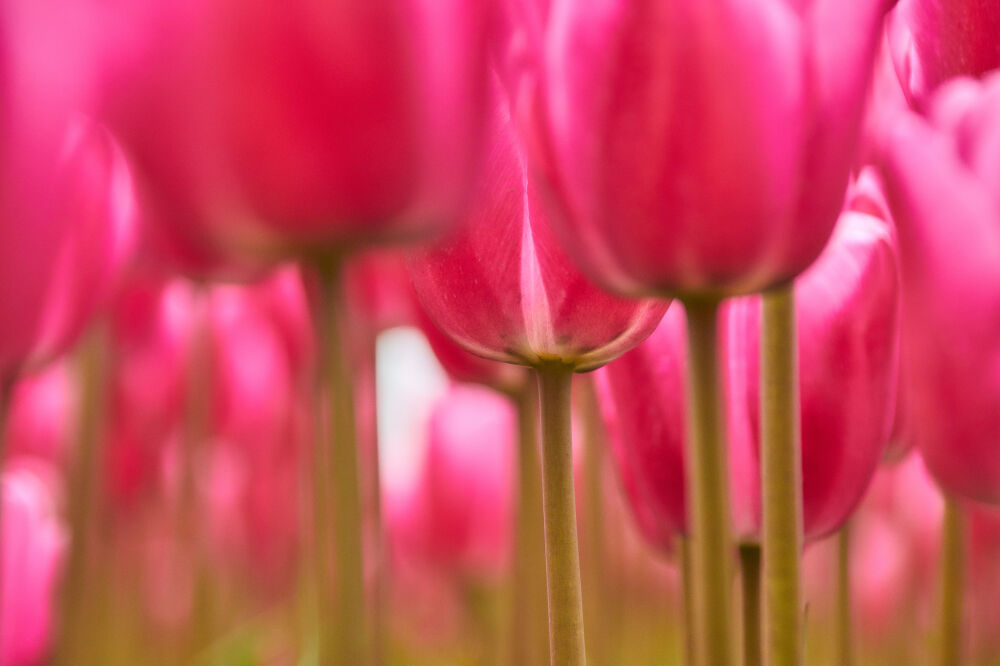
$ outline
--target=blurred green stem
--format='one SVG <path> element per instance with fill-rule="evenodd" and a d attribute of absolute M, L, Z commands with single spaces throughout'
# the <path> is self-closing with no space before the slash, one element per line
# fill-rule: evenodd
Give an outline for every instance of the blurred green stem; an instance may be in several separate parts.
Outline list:
<path fill-rule="evenodd" d="M 790 283 L 764 293 L 762 298 L 761 361 L 761 458 L 762 470 L 764 610 L 765 652 L 768 666 L 797 666 L 803 662 L 800 558 L 803 547 L 799 412 L 794 286 Z"/>
<path fill-rule="evenodd" d="M 319 545 L 317 566 L 319 582 L 324 582 L 327 577 L 323 570 L 331 564 L 325 555 L 327 528 L 318 524 L 325 517 L 325 502 L 330 502 L 332 525 L 333 568 L 336 593 L 330 616 L 324 613 L 320 618 L 320 664 L 348 664 L 362 666 L 371 662 L 364 653 L 367 642 L 362 557 L 361 508 L 354 388 L 349 359 L 346 302 L 342 260 L 336 259 L 322 265 L 320 272 L 320 300 L 318 306 L 318 345 L 321 352 L 323 388 L 329 408 L 325 421 L 326 428 L 317 453 L 325 462 L 323 478 L 319 478 L 317 498 L 317 537 Z M 331 595 L 330 587 L 319 591 L 321 610 L 327 606 L 322 599 Z"/>
<path fill-rule="evenodd" d="M 549 649 L 544 611 L 545 605 L 545 585 L 542 494 L 538 439 L 538 387 L 533 373 L 527 376 L 524 387 L 516 394 L 518 414 L 518 485 L 517 523 L 511 611 L 509 658 L 511 666 L 542 663 L 547 656 Z"/>
<path fill-rule="evenodd" d="M 77 432 L 77 444 L 68 482 L 67 505 L 70 545 L 59 597 L 61 602 L 60 631 L 54 663 L 67 666 L 79 666 L 92 663 L 95 656 L 93 646 L 94 628 L 89 626 L 93 571 L 93 549 L 99 499 L 100 477 L 100 453 L 104 408 L 105 329 L 97 324 L 84 338 L 76 354 L 79 395 L 79 407 L 76 418 Z"/>
<path fill-rule="evenodd" d="M 733 666 L 734 656 L 731 617 L 732 550 L 728 501 L 727 446 L 723 427 L 717 333 L 718 301 L 691 301 L 686 303 L 688 344 L 687 422 L 689 430 L 686 456 L 687 496 L 692 559 L 691 564 L 695 610 L 694 628 L 697 639 L 695 652 L 702 666 Z"/>
<path fill-rule="evenodd" d="M 946 493 L 942 533 L 941 572 L 939 597 L 940 609 L 940 650 L 938 663 L 942 666 L 959 666 L 962 662 L 962 630 L 964 578 L 965 534 L 964 518 L 960 501 Z"/>
<path fill-rule="evenodd" d="M 838 552 L 836 609 L 837 621 L 837 650 L 836 663 L 842 666 L 853 666 L 855 662 L 852 617 L 852 607 L 850 583 L 850 524 L 846 522 L 837 535 L 837 546 Z"/>
<path fill-rule="evenodd" d="M 741 574 L 742 594 L 744 666 L 760 666 L 762 662 L 760 605 L 761 601 L 760 593 L 761 575 L 761 546 L 756 543 L 744 543 L 739 546 L 739 554 Z"/>
<path fill-rule="evenodd" d="M 682 620 L 684 636 L 685 664 L 698 664 L 696 655 L 697 639 L 695 633 L 694 623 L 695 603 L 694 598 L 691 544 L 689 536 L 679 535 L 676 539 L 681 578 L 682 610 L 683 615 Z"/>
<path fill-rule="evenodd" d="M 537 368 L 539 387 L 542 434 L 542 466 L 545 546 L 548 598 L 550 649 L 550 663 L 554 666 L 578 666 L 586 664 L 581 586 L 574 490 L 571 419 L 571 398 L 572 374 L 569 367 L 552 364 Z"/>

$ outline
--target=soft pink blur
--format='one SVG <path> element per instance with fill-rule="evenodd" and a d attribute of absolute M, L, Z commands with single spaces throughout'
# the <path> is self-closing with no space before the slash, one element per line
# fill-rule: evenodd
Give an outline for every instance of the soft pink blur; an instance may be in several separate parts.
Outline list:
<path fill-rule="evenodd" d="M 2 475 L 2 505 L 0 519 L 2 526 L 2 546 L 0 550 L 0 663 L 4 666 L 26 666 L 43 663 L 49 649 L 55 609 L 55 587 L 59 566 L 67 542 L 56 512 L 56 485 L 54 473 L 48 467 L 34 463 L 20 464 L 12 459 Z"/>
<path fill-rule="evenodd" d="M 517 427 L 514 407 L 509 400 L 488 389 L 469 385 L 454 385 L 435 407 L 430 417 L 427 446 L 422 466 L 414 486 L 407 488 L 387 487 L 387 514 L 392 537 L 401 556 L 414 558 L 425 566 L 444 571 L 460 580 L 477 579 L 496 580 L 507 570 L 511 553 Z"/>
<path fill-rule="evenodd" d="M 995 445 L 1000 419 L 996 405 L 1000 397 L 1000 320 L 994 315 L 1000 305 L 1000 75 L 994 74 L 981 83 L 963 78 L 942 87 L 929 103 L 927 119 L 909 113 L 899 117 L 884 141 L 882 163 L 888 196 L 899 231 L 904 283 L 904 375 L 911 432 L 932 474 L 951 492 L 982 501 L 1000 503 L 1000 449 Z"/>
<path fill-rule="evenodd" d="M 170 261 L 196 273 L 247 276 L 264 262 L 295 249 L 315 253 L 317 248 L 422 235 L 449 227 L 476 172 L 472 167 L 480 141 L 490 3 L 441 0 L 307 2 L 286 3 L 273 0 L 213 0 L 209 2 L 148 2 L 117 0 L 107 7 L 102 53 L 106 114 L 125 142 L 140 174 L 151 218 L 150 245 Z"/>

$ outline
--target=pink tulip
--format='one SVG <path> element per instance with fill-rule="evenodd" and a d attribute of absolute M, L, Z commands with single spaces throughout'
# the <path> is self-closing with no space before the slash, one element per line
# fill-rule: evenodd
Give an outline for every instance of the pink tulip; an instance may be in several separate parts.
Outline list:
<path fill-rule="evenodd" d="M 94 84 L 88 53 L 89 35 L 81 6 L 54 0 L 24 3 L 9 3 L 0 10 L 0 59 L 3 63 L 3 82 L 0 92 L 0 278 L 5 290 L 0 302 L 0 383 L 7 383 L 23 366 L 48 361 L 70 345 L 94 310 L 105 301 L 115 275 L 128 253 L 135 217 L 129 173 L 115 143 L 105 130 L 85 118 L 93 100 Z"/>
<path fill-rule="evenodd" d="M 465 385 L 455 385 L 436 405 L 430 418 L 426 453 L 416 483 L 410 494 L 394 492 L 388 509 L 397 538 L 419 562 L 465 577 L 494 579 L 503 573 L 509 562 L 512 536 L 514 467 L 516 451 L 516 415 L 509 401 L 487 389 Z"/>
<path fill-rule="evenodd" d="M 52 155 L 52 163 L 44 173 L 31 168 L 10 172 L 2 201 L 9 206 L 0 212 L 0 248 L 5 294 L 0 303 L 0 317 L 6 324 L 0 338 L 0 375 L 7 379 L 24 366 L 46 362 L 68 348 L 77 339 L 89 317 L 106 302 L 130 250 L 136 215 L 128 169 L 114 141 L 105 130 L 80 117 L 65 127 L 58 156 Z M 41 178 L 43 182 L 27 185 L 20 181 Z M 17 159 L 4 164 L 15 170 Z"/>
<path fill-rule="evenodd" d="M 432 321 L 464 349 L 491 360 L 530 366 L 557 359 L 581 372 L 601 366 L 639 342 L 652 331 L 667 306 L 655 301 L 633 301 L 609 295 L 591 284 L 571 265 L 553 236 L 539 203 L 535 183 L 527 174 L 524 155 L 504 101 L 497 102 L 491 122 L 485 171 L 461 230 L 435 244 L 413 251 L 408 264 L 416 293 Z"/>
<path fill-rule="evenodd" d="M 898 281 L 893 231 L 884 219 L 848 208 L 842 215 L 830 243 L 818 261 L 795 282 L 799 339 L 804 525 L 807 539 L 819 538 L 837 528 L 850 514 L 874 473 L 890 431 L 898 358 Z M 685 328 L 683 310 L 672 308 L 650 339 L 598 373 L 600 390 L 614 416 L 609 423 L 623 478 L 632 476 L 661 527 L 681 531 L 685 528 L 684 461 L 685 418 L 684 375 Z M 730 455 L 730 493 L 735 530 L 739 538 L 757 540 L 760 528 L 759 445 L 759 297 L 736 299 L 723 306 L 720 354 L 725 363 Z M 864 198 L 854 193 L 848 206 Z"/>
<path fill-rule="evenodd" d="M 753 292 L 788 281 L 812 263 L 826 244 L 837 218 L 856 147 L 863 102 L 887 0 L 861 0 L 845 3 L 829 0 L 766 0 L 752 3 L 627 0 L 604 2 L 554 1 L 532 101 L 524 102 L 534 137 L 534 157 L 548 187 L 555 228 L 573 258 L 594 278 L 615 291 L 635 295 L 729 295 Z"/>
<path fill-rule="evenodd" d="M 1000 42 L 996 39 L 1000 31 L 1000 8 L 993 2 L 977 0 L 901 0 L 889 16 L 887 31 L 899 79 L 908 98 L 917 105 L 923 105 L 938 86 L 950 79 L 962 75 L 981 76 L 1000 66 Z"/>
<path fill-rule="evenodd" d="M 479 140 L 489 2 L 407 0 L 403 2 L 344 0 L 333 4 L 312 0 L 290 4 L 270 0 L 155 3 L 119 0 L 108 13 L 104 55 L 107 115 L 122 134 L 140 172 L 150 210 L 175 257 L 191 270 L 242 272 L 261 260 L 294 248 L 313 249 L 316 243 L 343 245 L 379 239 L 402 238 L 446 228 L 463 200 Z M 244 257 L 235 267 L 230 260 L 234 248 Z"/>
<path fill-rule="evenodd" d="M 1000 396 L 1000 375 L 996 361 L 1000 345 L 1000 328 L 992 315 L 1000 302 L 1000 119 L 1000 76 L 994 75 L 981 84 L 966 79 L 947 84 L 929 101 L 927 121 L 911 114 L 899 118 L 885 141 L 883 160 L 886 189 L 899 230 L 904 283 L 904 372 L 910 430 L 933 476 L 950 492 L 987 502 L 1000 503 L 1000 463 L 995 436 L 1000 430 L 1000 415 L 994 407 Z"/>
<path fill-rule="evenodd" d="M 75 434 L 73 428 L 77 406 L 75 379 L 70 363 L 63 361 L 51 365 L 40 373 L 23 377 L 13 387 L 3 442 L 8 455 L 31 457 L 46 461 L 57 468 L 62 468 L 70 441 Z"/>
<path fill-rule="evenodd" d="M 2 551 L 0 555 L 0 665 L 5 666 L 21 666 L 44 663 L 50 644 L 58 569 L 65 547 L 65 537 L 57 517 L 51 472 L 45 468 L 20 465 L 12 461 L 2 478 Z"/>

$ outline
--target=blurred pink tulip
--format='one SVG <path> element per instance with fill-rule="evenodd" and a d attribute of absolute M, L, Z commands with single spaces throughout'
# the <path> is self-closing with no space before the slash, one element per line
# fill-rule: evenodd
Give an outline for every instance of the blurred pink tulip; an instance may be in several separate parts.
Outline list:
<path fill-rule="evenodd" d="M 367 241 L 405 238 L 447 228 L 465 197 L 480 137 L 490 3 L 486 1 L 440 0 L 299 2 L 292 5 L 272 0 L 151 3 L 119 0 L 109 8 L 104 53 L 107 116 L 122 135 L 138 168 L 161 242 L 188 271 L 246 274 L 263 260 L 296 249 L 315 252 L 315 244 L 353 245 Z"/>
<path fill-rule="evenodd" d="M 937 87 L 951 78 L 964 75 L 980 76 L 1000 66 L 1000 6 L 988 0 L 901 0 L 887 20 L 887 32 L 898 77 L 907 96 L 914 104 L 923 105 Z"/>
<path fill-rule="evenodd" d="M 510 401 L 487 389 L 468 385 L 455 385 L 436 405 L 430 418 L 426 453 L 416 483 L 409 492 L 391 491 L 387 510 L 393 532 L 401 547 L 424 564 L 444 570 L 463 578 L 497 579 L 509 564 L 511 550 L 517 426 L 515 412 Z"/>
<path fill-rule="evenodd" d="M 535 183 L 527 174 L 523 153 L 505 101 L 497 100 L 491 122 L 485 171 L 461 230 L 432 245 L 414 250 L 409 258 L 409 269 L 417 295 L 432 321 L 464 349 L 491 360 L 530 366 L 558 360 L 581 372 L 601 366 L 635 345 L 651 332 L 667 307 L 662 302 L 629 300 L 607 294 L 590 283 L 564 256 L 538 203 Z M 500 98 L 499 85 L 493 86 Z"/>
<path fill-rule="evenodd" d="M 534 158 L 547 186 L 556 230 L 573 258 L 595 279 L 617 292 L 635 295 L 729 295 L 751 293 L 789 280 L 810 265 L 823 249 L 835 224 L 856 150 L 863 103 L 887 0 L 812 0 L 735 3 L 718 1 L 634 0 L 583 2 L 556 0 L 550 10 L 543 58 L 524 121 L 531 130 Z"/>
<path fill-rule="evenodd" d="M 874 472 L 887 440 L 893 414 L 898 358 L 899 288 L 893 231 L 884 219 L 847 208 L 841 216 L 830 243 L 818 261 L 796 281 L 800 376 L 804 526 L 807 539 L 819 538 L 837 528 L 855 507 Z M 661 526 L 681 532 L 685 527 L 684 463 L 684 312 L 675 306 L 647 341 L 598 373 L 599 384 L 610 418 L 611 436 L 626 485 L 633 482 Z M 759 460 L 759 356 L 760 304 L 758 296 L 731 301 L 722 307 L 720 353 L 725 362 L 730 454 L 730 493 L 735 531 L 741 539 L 758 539 L 760 515 Z M 640 525 L 650 516 L 640 515 Z"/>
<path fill-rule="evenodd" d="M 1000 326 L 993 314 L 1000 303 L 1000 117 L 1000 75 L 993 75 L 981 84 L 964 78 L 942 87 L 928 103 L 928 120 L 909 114 L 899 118 L 886 138 L 882 159 L 887 192 L 899 230 L 904 286 L 904 370 L 909 427 L 931 473 L 950 492 L 991 503 L 1000 503 L 1000 459 L 995 438 L 1000 429 L 1000 413 L 994 408 L 1000 396 Z"/>
<path fill-rule="evenodd" d="M 13 387 L 3 440 L 7 455 L 31 457 L 46 461 L 58 469 L 63 468 L 69 443 L 74 434 L 73 428 L 77 406 L 77 393 L 71 366 L 67 361 L 61 361 L 53 364 L 37 374 L 22 377 Z"/>
<path fill-rule="evenodd" d="M 5 380 L 27 365 L 44 363 L 67 349 L 77 338 L 89 318 L 108 298 L 129 253 L 137 219 L 129 171 L 116 145 L 106 130 L 78 117 L 63 128 L 61 148 L 43 174 L 41 165 L 10 172 L 0 201 L 9 206 L 0 211 L 0 277 L 7 286 L 0 302 L 0 319 L 8 323 L 0 334 L 0 374 Z M 17 169 L 17 158 L 3 164 Z M 41 177 L 42 182 L 27 184 L 23 181 Z"/>
<path fill-rule="evenodd" d="M 2 552 L 0 556 L 0 665 L 5 666 L 25 666 L 44 663 L 49 649 L 54 612 L 55 588 L 59 566 L 65 547 L 65 537 L 57 517 L 51 472 L 47 468 L 27 465 L 23 466 L 12 460 L 2 476 Z"/>
<path fill-rule="evenodd" d="M 136 215 L 129 172 L 115 143 L 106 131 L 86 118 L 94 97 L 94 77 L 88 53 L 90 34 L 82 5 L 54 0 L 7 4 L 0 11 L 0 57 L 3 83 L 0 88 L 0 279 L 4 287 L 0 303 L 0 383 L 7 383 L 24 365 L 45 362 L 69 347 L 95 309 L 104 303 L 118 268 L 128 255 Z"/>

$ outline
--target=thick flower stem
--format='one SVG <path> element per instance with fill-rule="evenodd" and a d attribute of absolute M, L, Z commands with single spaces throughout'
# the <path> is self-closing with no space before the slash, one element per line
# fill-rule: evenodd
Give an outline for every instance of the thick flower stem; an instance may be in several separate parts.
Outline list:
<path fill-rule="evenodd" d="M 761 365 L 761 430 L 763 566 L 765 653 L 768 666 L 797 666 L 802 663 L 802 619 L 800 559 L 803 541 L 796 326 L 793 284 L 788 284 L 764 293 L 762 299 Z"/>
<path fill-rule="evenodd" d="M 100 444 L 102 437 L 105 362 L 103 329 L 95 327 L 85 338 L 77 353 L 80 399 L 77 417 L 78 439 L 70 478 L 68 482 L 68 519 L 70 535 L 70 547 L 60 594 L 61 608 L 60 637 L 54 660 L 56 664 L 77 666 L 94 662 L 91 639 L 92 628 L 87 626 L 91 611 L 90 607 L 94 544 L 100 485 Z"/>
<path fill-rule="evenodd" d="M 687 495 L 692 560 L 691 564 L 695 607 L 694 624 L 697 640 L 695 652 L 702 666 L 730 666 L 735 663 L 731 622 L 731 583 L 732 555 L 727 482 L 727 448 L 722 417 L 717 332 L 718 301 L 692 301 L 686 303 L 688 342 L 688 372 L 687 397 L 688 449 L 686 453 Z"/>
<path fill-rule="evenodd" d="M 744 666 L 761 666 L 762 661 L 760 608 L 761 548 L 759 544 L 753 543 L 745 543 L 740 545 L 739 550 L 742 590 L 743 640 Z"/>
<path fill-rule="evenodd" d="M 962 663 L 962 620 L 964 575 L 965 537 L 964 518 L 960 502 L 952 496 L 946 494 L 942 534 L 941 571 L 939 599 L 940 607 L 940 636 L 938 665 L 958 666 Z"/>
<path fill-rule="evenodd" d="M 554 666 L 578 666 L 586 663 L 582 598 L 574 491 L 571 421 L 571 372 L 568 367 L 554 364 L 537 368 L 539 387 L 542 434 L 542 479 L 550 644 L 550 663 Z"/>
<path fill-rule="evenodd" d="M 691 542 L 688 537 L 681 535 L 676 538 L 678 558 L 681 573 L 682 615 L 682 620 L 684 639 L 684 663 L 689 665 L 698 663 L 696 648 L 697 641 L 695 633 L 694 622 L 695 604 L 694 599 Z"/>
<path fill-rule="evenodd" d="M 542 566 L 544 560 L 542 491 L 538 441 L 538 389 L 534 376 L 529 374 L 525 385 L 517 395 L 518 423 L 518 492 L 516 542 L 511 610 L 509 663 L 518 666 L 523 664 L 540 663 L 548 653 L 548 637 L 542 612 L 545 606 L 545 572 Z"/>
<path fill-rule="evenodd" d="M 845 524 L 838 533 L 837 538 L 838 553 L 836 610 L 837 620 L 836 636 L 837 644 L 837 664 L 844 666 L 851 666 L 855 665 L 852 617 L 852 606 L 850 584 L 850 535 L 849 524 Z"/>
<path fill-rule="evenodd" d="M 361 505 L 355 408 L 352 377 L 347 346 L 346 301 L 342 276 L 342 265 L 339 260 L 320 267 L 320 300 L 318 304 L 318 344 L 321 351 L 322 388 L 329 408 L 325 421 L 325 436 L 321 439 L 318 454 L 326 479 L 317 478 L 317 539 L 320 543 L 315 564 L 320 571 L 330 563 L 323 554 L 330 544 L 323 544 L 328 528 L 318 525 L 328 510 L 322 504 L 330 502 L 332 528 L 333 569 L 336 592 L 330 614 L 320 616 L 320 664 L 367 664 L 364 647 L 367 643 L 362 563 Z M 324 600 L 331 592 L 330 588 L 320 589 L 320 609 L 326 608 Z M 320 581 L 327 577 L 320 572 Z"/>

